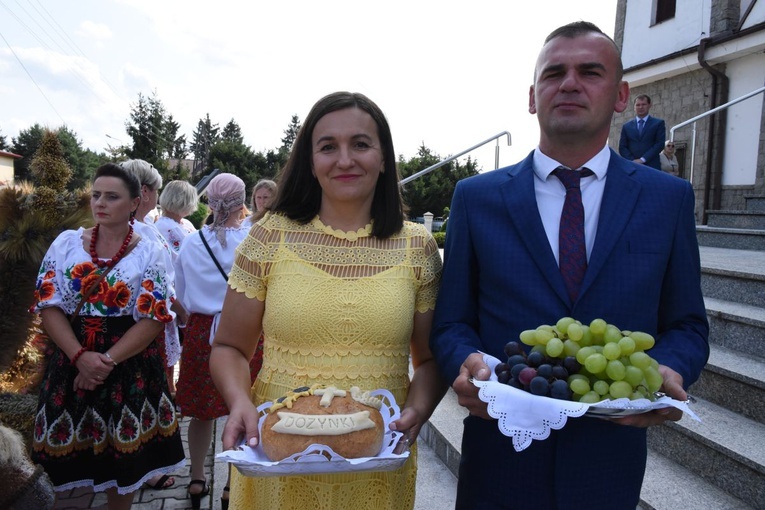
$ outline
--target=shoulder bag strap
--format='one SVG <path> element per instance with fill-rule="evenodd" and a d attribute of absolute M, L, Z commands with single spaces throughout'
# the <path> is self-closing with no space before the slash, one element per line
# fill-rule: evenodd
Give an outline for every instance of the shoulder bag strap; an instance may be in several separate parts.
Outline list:
<path fill-rule="evenodd" d="M 213 253 L 210 247 L 203 234 L 202 229 L 198 231 L 201 239 L 205 247 L 213 261 L 223 277 L 225 281 L 228 281 L 228 277 L 216 258 Z"/>

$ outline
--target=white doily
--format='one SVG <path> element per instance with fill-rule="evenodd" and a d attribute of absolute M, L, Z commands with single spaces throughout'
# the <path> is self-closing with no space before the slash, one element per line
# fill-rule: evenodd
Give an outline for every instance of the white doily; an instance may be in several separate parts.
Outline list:
<path fill-rule="evenodd" d="M 519 452 L 531 445 L 532 440 L 543 440 L 549 437 L 551 429 L 559 430 L 565 425 L 569 417 L 579 417 L 585 415 L 603 417 L 620 417 L 670 406 L 678 408 L 696 420 L 701 421 L 686 403 L 664 396 L 652 402 L 646 399 L 630 401 L 629 399 L 605 400 L 596 404 L 588 404 L 554 399 L 535 395 L 498 382 L 494 369 L 500 361 L 492 356 L 483 353 L 485 363 L 491 368 L 491 378 L 487 381 L 472 380 L 479 389 L 479 398 L 488 404 L 488 414 L 498 420 L 498 427 L 503 434 L 512 438 L 514 449 Z"/>
<path fill-rule="evenodd" d="M 410 454 L 409 449 L 399 454 L 393 453 L 403 433 L 389 429 L 389 424 L 400 417 L 400 410 L 393 395 L 386 389 L 377 389 L 369 393 L 383 400 L 381 411 L 384 422 L 385 435 L 382 450 L 377 456 L 352 459 L 347 459 L 339 455 L 327 446 L 315 444 L 308 447 L 303 451 L 280 461 L 270 461 L 263 451 L 262 445 L 252 448 L 243 444 L 239 449 L 224 451 L 216 455 L 216 459 L 232 463 L 244 476 L 256 476 L 260 477 L 370 471 L 390 471 L 400 468 L 406 461 Z M 261 415 L 259 425 L 262 429 L 271 401 L 257 407 Z"/>

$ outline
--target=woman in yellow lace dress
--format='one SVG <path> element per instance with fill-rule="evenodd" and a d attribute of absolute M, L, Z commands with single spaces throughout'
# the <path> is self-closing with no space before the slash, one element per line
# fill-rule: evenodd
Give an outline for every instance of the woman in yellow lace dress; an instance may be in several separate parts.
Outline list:
<path fill-rule="evenodd" d="M 314 383 L 366 389 L 386 388 L 392 392 L 402 410 L 400 419 L 390 425 L 414 441 L 445 391 L 427 343 L 441 272 L 441 259 L 432 236 L 421 226 L 405 221 L 390 131 L 382 111 L 362 94 L 340 92 L 325 96 L 313 107 L 295 141 L 293 150 L 279 180 L 279 190 L 271 211 L 257 222 L 238 249 L 211 357 L 211 372 L 231 412 L 223 433 L 224 448 L 231 448 L 244 438 L 252 447 L 258 443 L 258 404 L 278 398 L 291 389 Z M 232 475 L 231 508 L 286 509 L 405 509 L 413 507 L 416 471 L 416 450 L 398 471 L 261 478 Z M 265 335 L 263 368 L 250 391 L 247 360 L 253 355 L 261 327 Z M 415 370 L 410 382 L 409 355 Z"/>

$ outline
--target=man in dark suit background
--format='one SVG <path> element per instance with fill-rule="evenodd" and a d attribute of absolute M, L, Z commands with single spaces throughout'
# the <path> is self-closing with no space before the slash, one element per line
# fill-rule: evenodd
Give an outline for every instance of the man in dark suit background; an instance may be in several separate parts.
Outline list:
<path fill-rule="evenodd" d="M 480 352 L 504 359 L 503 346 L 510 340 L 517 340 L 520 332 L 570 315 L 586 324 L 598 317 L 623 329 L 646 331 L 656 337 L 656 345 L 649 353 L 659 362 L 664 381 L 662 391 L 677 399 L 686 400 L 686 387 L 697 379 L 708 357 L 708 326 L 700 285 L 700 262 L 695 230 L 694 197 L 690 184 L 661 172 L 647 172 L 608 149 L 606 144 L 613 115 L 628 106 L 629 87 L 622 79 L 622 66 L 616 43 L 591 23 L 577 22 L 560 28 L 549 35 L 539 55 L 529 96 L 529 111 L 539 117 L 540 145 L 521 163 L 460 181 L 455 189 L 446 238 L 444 269 L 431 338 L 431 347 L 443 374 L 471 415 L 465 418 L 456 508 L 461 509 L 631 509 L 637 507 L 646 461 L 646 427 L 681 418 L 681 411 L 671 408 L 617 419 L 569 418 L 565 426 L 517 453 L 510 438 L 503 435 L 469 378 L 487 380 L 491 374 Z M 571 292 L 558 266 L 569 258 L 559 256 L 559 232 L 566 191 L 557 171 L 561 165 L 580 172 L 587 267 L 580 285 Z"/>
<path fill-rule="evenodd" d="M 635 99 L 634 106 L 636 117 L 623 125 L 620 138 L 619 153 L 623 157 L 639 164 L 644 164 L 656 169 L 661 170 L 659 153 L 663 150 L 666 136 L 666 129 L 664 120 L 649 115 L 651 104 L 651 99 L 648 95 L 642 94 Z"/>

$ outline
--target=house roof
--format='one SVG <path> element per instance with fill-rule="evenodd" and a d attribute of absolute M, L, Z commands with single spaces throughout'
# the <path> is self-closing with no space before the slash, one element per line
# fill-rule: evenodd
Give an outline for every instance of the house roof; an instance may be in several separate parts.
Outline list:
<path fill-rule="evenodd" d="M 14 158 L 22 158 L 23 156 L 13 153 L 0 150 L 0 156 L 2 156 Z"/>

